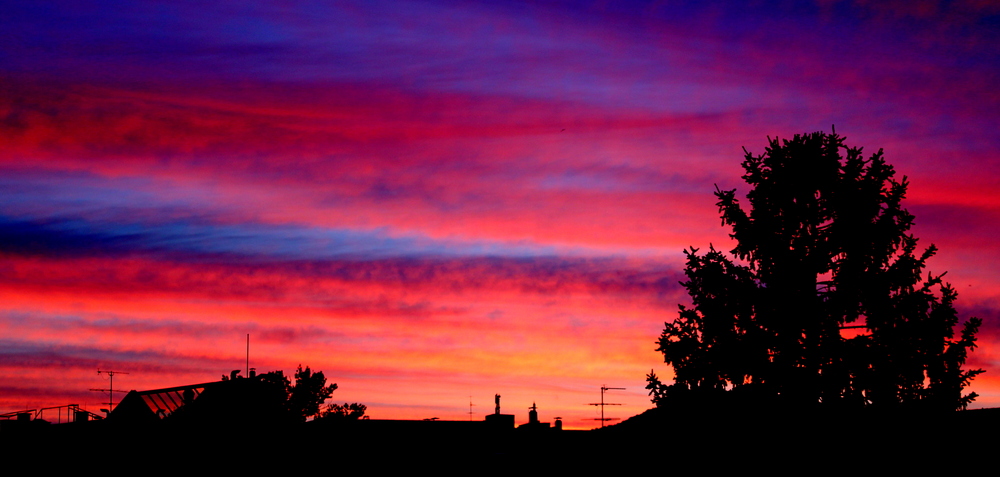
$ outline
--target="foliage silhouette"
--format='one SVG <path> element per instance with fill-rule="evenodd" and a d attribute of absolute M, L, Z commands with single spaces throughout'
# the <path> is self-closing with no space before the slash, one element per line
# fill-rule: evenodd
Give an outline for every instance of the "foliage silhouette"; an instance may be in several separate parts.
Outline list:
<path fill-rule="evenodd" d="M 303 421 L 310 417 L 314 417 L 320 414 L 320 407 L 332 394 L 337 388 L 337 384 L 326 385 L 326 379 L 322 371 L 312 372 L 308 366 L 304 369 L 299 365 L 295 375 L 295 385 L 292 389 L 288 401 L 288 406 L 293 415 Z"/>
<path fill-rule="evenodd" d="M 308 366 L 303 369 L 299 364 L 294 376 L 295 380 L 294 387 L 281 370 L 261 374 L 257 377 L 264 383 L 268 384 L 268 395 L 274 400 L 280 402 L 289 419 L 294 421 L 303 422 L 309 418 L 318 416 L 320 412 L 320 407 L 332 394 L 339 387 L 335 383 L 327 385 L 324 373 L 320 371 L 313 373 Z"/>
<path fill-rule="evenodd" d="M 342 406 L 335 403 L 328 405 L 319 418 L 324 420 L 339 421 L 346 421 L 368 419 L 366 414 L 367 406 L 359 403 L 344 403 Z"/>
<path fill-rule="evenodd" d="M 772 139 L 762 156 L 745 152 L 743 179 L 753 188 L 747 195 L 749 212 L 741 208 L 735 189 L 715 191 L 723 224 L 732 227 L 731 237 L 737 242 L 732 259 L 711 247 L 702 255 L 694 246 L 685 251 L 687 281 L 683 283 L 693 302 L 691 309 L 680 304 L 678 318 L 666 324 L 657 348 L 674 370 L 674 384 L 663 384 L 653 371 L 646 377 L 651 398 L 658 406 L 692 397 L 741 396 L 743 401 L 794 407 L 955 410 L 965 408 L 977 395 L 961 392 L 981 370 L 962 370 L 982 320 L 969 318 L 956 340 L 955 290 L 938 275 L 922 275 L 927 261 L 938 250 L 932 245 L 917 255 L 917 239 L 909 233 L 914 217 L 901 206 L 908 184 L 905 177 L 897 182 L 893 167 L 884 161 L 882 149 L 865 160 L 861 148 L 849 148 L 835 132 L 797 135 L 791 140 Z"/>

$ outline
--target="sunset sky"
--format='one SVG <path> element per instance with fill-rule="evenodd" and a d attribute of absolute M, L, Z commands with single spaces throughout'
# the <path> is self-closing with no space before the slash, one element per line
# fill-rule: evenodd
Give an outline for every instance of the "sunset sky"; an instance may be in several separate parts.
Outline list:
<path fill-rule="evenodd" d="M 671 377 L 654 341 L 687 298 L 682 287 L 684 247 L 733 248 L 715 205 L 714 188 L 748 190 L 740 178 L 743 147 L 760 154 L 771 137 L 835 129 L 852 145 L 878 150 L 911 182 L 905 206 L 916 216 L 915 236 L 941 249 L 926 271 L 941 273 L 957 288 L 960 318 L 983 317 L 980 344 L 967 365 L 987 369 L 969 388 L 982 396 L 971 407 L 1000 407 L 1000 5 L 986 1 L 898 1 L 736 2 L 705 7 L 699 2 L 294 2 L 53 2 L 36 0 L 3 2 L 0 19 L 0 412 L 76 403 L 96 412 L 108 383 L 97 368 L 129 372 L 115 378 L 115 389 L 148 389 L 212 381 L 244 366 L 246 333 L 251 335 L 250 366 L 265 371 L 308 365 L 340 385 L 332 400 L 366 403 L 372 418 L 468 419 L 470 396 L 475 420 L 492 411 L 495 392 L 520 424 L 535 401 L 543 422 L 561 416 L 569 428 L 594 428 L 601 384 L 627 389 L 609 392 L 609 415 L 624 418 L 650 408 L 644 377 L 650 370 Z"/>

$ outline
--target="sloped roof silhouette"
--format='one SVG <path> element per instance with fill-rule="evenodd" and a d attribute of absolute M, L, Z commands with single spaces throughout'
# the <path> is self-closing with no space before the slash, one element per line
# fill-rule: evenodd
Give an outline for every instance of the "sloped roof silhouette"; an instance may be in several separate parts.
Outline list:
<path fill-rule="evenodd" d="M 114 419 L 140 420 L 145 421 L 165 418 L 197 400 L 209 389 L 225 385 L 225 381 L 195 384 L 158 389 L 141 391 L 132 390 L 125 396 L 111 414 Z"/>

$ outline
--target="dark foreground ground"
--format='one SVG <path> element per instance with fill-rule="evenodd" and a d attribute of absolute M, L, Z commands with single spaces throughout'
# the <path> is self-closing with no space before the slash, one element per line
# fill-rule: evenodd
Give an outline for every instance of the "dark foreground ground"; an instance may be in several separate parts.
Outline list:
<path fill-rule="evenodd" d="M 516 430 L 453 422 L 379 421 L 320 425 L 312 423 L 290 426 L 235 425 L 131 426 L 106 422 L 53 425 L 7 426 L 0 428 L 0 453 L 8 466 L 26 463 L 34 469 L 105 469 L 111 472 L 188 471 L 201 474 L 284 473 L 339 474 L 452 472 L 498 474 L 536 469 L 553 471 L 614 472 L 635 468 L 660 474 L 725 473 L 749 470 L 799 475 L 857 473 L 871 474 L 938 473 L 958 475 L 979 470 L 996 471 L 995 457 L 1000 455 L 1000 410 L 989 409 L 937 415 L 781 415 L 718 413 L 691 415 L 652 410 L 606 429 L 592 431 Z"/>

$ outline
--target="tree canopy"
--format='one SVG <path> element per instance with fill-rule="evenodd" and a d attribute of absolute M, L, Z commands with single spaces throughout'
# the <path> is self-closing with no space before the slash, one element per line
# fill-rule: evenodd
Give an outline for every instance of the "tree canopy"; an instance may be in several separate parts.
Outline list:
<path fill-rule="evenodd" d="M 359 403 L 345 403 L 341 405 L 334 403 L 327 406 L 320 416 L 320 419 L 336 421 L 347 421 L 369 419 L 366 414 L 367 406 Z"/>
<path fill-rule="evenodd" d="M 659 406 L 678 396 L 731 394 L 793 406 L 947 409 L 965 408 L 976 396 L 962 391 L 981 370 L 963 370 L 968 352 L 975 347 L 979 318 L 968 319 L 956 337 L 959 320 L 954 305 L 958 293 L 938 275 L 924 274 L 926 263 L 938 250 L 932 245 L 918 253 L 918 240 L 909 232 L 915 218 L 901 206 L 908 186 L 906 177 L 896 181 L 894 168 L 885 162 L 882 149 L 865 159 L 861 148 L 846 147 L 838 134 L 813 133 L 782 141 L 774 138 L 761 156 L 745 151 L 743 179 L 751 186 L 745 210 L 736 196 L 736 189 L 715 191 L 723 225 L 731 227 L 736 245 L 729 256 L 711 247 L 704 253 L 693 247 L 687 250 L 686 287 L 693 306 L 681 306 L 676 320 L 666 323 L 656 348 L 674 369 L 674 384 L 663 384 L 652 371 L 648 377 L 650 394 Z"/>
<path fill-rule="evenodd" d="M 326 379 L 322 371 L 312 372 L 308 366 L 304 370 L 300 364 L 294 376 L 296 384 L 291 390 L 288 400 L 288 406 L 291 413 L 302 420 L 319 415 L 321 406 L 332 394 L 338 387 L 336 383 L 326 385 Z"/>
<path fill-rule="evenodd" d="M 294 375 L 295 382 L 294 387 L 281 370 L 264 373 L 258 376 L 261 381 L 268 384 L 274 395 L 275 401 L 280 403 L 290 420 L 302 422 L 312 417 L 317 417 L 320 413 L 320 407 L 332 394 L 338 387 L 336 383 L 327 385 L 323 371 L 312 372 L 308 366 L 303 369 L 300 364 Z"/>

